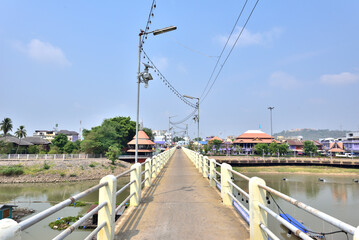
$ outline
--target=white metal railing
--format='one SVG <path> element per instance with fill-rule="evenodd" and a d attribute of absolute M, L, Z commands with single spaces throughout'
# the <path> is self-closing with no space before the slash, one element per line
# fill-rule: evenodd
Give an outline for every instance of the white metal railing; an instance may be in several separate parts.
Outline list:
<path fill-rule="evenodd" d="M 54 238 L 54 240 L 64 239 L 80 226 L 84 222 L 98 212 L 98 221 L 97 226 L 85 239 L 90 240 L 97 235 L 97 239 L 104 240 L 114 239 L 115 215 L 126 203 L 130 201 L 130 206 L 138 206 L 141 201 L 141 191 L 143 183 L 147 187 L 151 186 L 152 181 L 158 174 L 175 152 L 175 147 L 146 160 L 144 163 L 137 163 L 132 165 L 130 169 L 116 176 L 108 175 L 102 178 L 98 184 L 57 204 L 19 223 L 13 220 L 8 218 L 0 220 L 0 240 L 16 240 L 21 239 L 21 232 L 25 230 L 47 217 L 55 213 L 69 205 L 95 191 L 99 191 L 99 205 L 93 209 Z M 120 205 L 116 208 L 116 197 L 130 187 L 130 194 L 124 199 Z M 117 179 L 130 174 L 130 181 L 117 191 Z M 144 166 L 145 170 L 141 171 Z"/>
<path fill-rule="evenodd" d="M 182 147 L 186 154 L 201 174 L 207 168 L 208 174 L 203 176 L 209 179 L 210 185 L 218 188 L 221 193 L 222 200 L 224 205 L 233 206 L 242 216 L 246 220 L 250 227 L 250 240 L 262 240 L 266 239 L 278 240 L 279 238 L 268 228 L 267 219 L 267 213 L 275 219 L 281 224 L 285 225 L 288 229 L 301 239 L 310 240 L 314 239 L 296 226 L 287 221 L 282 217 L 267 207 L 267 203 L 266 199 L 267 193 L 272 194 L 309 213 L 353 236 L 353 240 L 359 240 L 359 227 L 355 227 L 294 199 L 276 190 L 266 186 L 265 182 L 262 178 L 254 177 L 250 178 L 232 169 L 230 165 L 225 163 L 219 164 L 215 159 L 211 159 L 189 149 Z M 249 194 L 233 182 L 233 174 L 249 182 L 248 183 Z M 245 197 L 248 201 L 249 208 L 247 208 L 235 197 L 234 188 L 242 197 L 242 201 Z M 216 169 L 220 167 L 220 172 Z M 199 168 L 203 165 L 203 169 Z"/>
<path fill-rule="evenodd" d="M 102 155 L 98 154 L 48 154 L 0 154 L 0 160 L 68 160 L 79 159 L 98 158 L 102 158 Z"/>

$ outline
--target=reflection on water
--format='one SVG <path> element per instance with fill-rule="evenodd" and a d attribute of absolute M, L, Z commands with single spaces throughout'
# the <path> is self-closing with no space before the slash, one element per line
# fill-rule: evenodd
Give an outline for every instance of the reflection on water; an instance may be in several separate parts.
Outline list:
<path fill-rule="evenodd" d="M 323 176 L 317 175 L 281 174 L 246 174 L 251 177 L 256 176 L 265 180 L 267 185 L 277 190 L 319 210 L 339 219 L 355 227 L 359 225 L 359 184 L 352 181 L 352 177 L 340 176 Z M 338 230 L 338 229 L 292 205 L 281 199 L 275 198 L 278 204 L 285 212 L 291 215 L 296 219 L 305 223 L 303 224 L 315 232 L 329 232 Z M 282 239 L 296 239 L 292 236 L 287 238 L 287 232 L 286 228 L 281 227 L 276 220 L 269 216 L 268 220 L 270 228 Z M 346 234 L 340 233 L 341 234 L 329 235 L 325 239 L 343 240 L 347 239 Z M 236 183 L 248 192 L 248 182 L 236 178 Z M 269 207 L 278 214 L 279 210 L 271 200 Z M 324 183 L 318 180 L 320 177 L 325 179 Z M 353 239 L 350 235 L 348 239 Z M 287 179 L 285 182 L 283 178 Z"/>
<path fill-rule="evenodd" d="M 66 199 L 99 183 L 99 181 L 88 181 L 84 182 L 60 183 L 40 183 L 18 184 L 0 184 L 0 203 L 13 203 L 22 208 L 30 208 L 35 210 L 35 214 L 52 206 L 61 201 Z M 60 233 L 61 231 L 53 230 L 47 225 L 59 217 L 83 215 L 86 213 L 90 206 L 81 207 L 67 207 L 52 215 L 29 228 L 22 233 L 22 240 L 43 239 L 51 239 Z M 77 230 L 65 239 L 84 239 L 89 234 L 90 230 Z M 80 201 L 90 202 L 94 203 L 98 201 L 98 190 L 81 199 Z M 122 202 L 129 194 L 129 190 L 122 192 L 117 198 L 118 203 Z M 125 185 L 129 181 L 128 177 L 118 179 L 118 189 Z M 40 203 L 33 203 L 33 201 L 40 201 Z"/>

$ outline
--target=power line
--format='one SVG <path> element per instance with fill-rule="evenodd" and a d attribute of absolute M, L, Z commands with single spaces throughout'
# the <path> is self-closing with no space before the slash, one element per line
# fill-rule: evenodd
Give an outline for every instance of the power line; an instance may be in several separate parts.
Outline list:
<path fill-rule="evenodd" d="M 194 111 L 192 112 L 187 116 L 183 119 L 179 121 L 175 122 L 170 121 L 170 124 L 175 125 L 181 124 L 182 123 L 186 121 L 194 115 L 195 115 L 195 114 L 197 110 L 198 109 L 194 109 Z"/>
<path fill-rule="evenodd" d="M 222 64 L 219 70 L 219 71 L 216 76 L 210 87 L 204 97 L 202 98 L 201 103 L 202 103 L 207 96 L 208 94 L 211 90 L 214 84 L 217 80 L 221 72 L 229 57 L 237 43 L 243 32 L 245 28 L 249 21 L 249 20 L 253 13 L 259 1 L 260 0 L 257 0 L 247 19 L 238 36 L 236 40 L 231 49 L 226 58 Z"/>
<path fill-rule="evenodd" d="M 154 70 L 156 73 L 160 78 L 165 85 L 179 98 L 185 103 L 191 107 L 196 109 L 197 107 L 196 105 L 189 101 L 185 98 L 184 99 L 183 94 L 180 94 L 178 90 L 173 87 L 172 85 L 160 71 L 155 65 L 151 59 L 148 56 L 144 50 L 141 51 L 144 53 L 144 58 L 147 58 L 149 64 L 150 62 L 154 69 Z"/>
<path fill-rule="evenodd" d="M 148 18 L 144 32 L 144 34 L 143 34 L 141 39 L 142 45 L 143 45 L 145 41 L 143 40 L 147 39 L 147 33 L 149 29 L 149 25 L 152 23 L 151 18 L 154 17 L 154 13 L 153 12 L 156 7 L 156 2 L 157 1 L 153 0 L 151 6 L 151 7 Z"/>
<path fill-rule="evenodd" d="M 202 99 L 203 96 L 212 78 L 215 71 L 222 56 L 226 47 L 227 46 L 230 39 L 234 31 L 241 16 L 245 8 L 248 1 L 249 0 L 246 0 L 241 10 L 240 14 L 239 14 L 230 34 L 220 54 L 214 68 L 208 81 L 205 88 L 204 89 L 201 95 L 200 99 Z"/>

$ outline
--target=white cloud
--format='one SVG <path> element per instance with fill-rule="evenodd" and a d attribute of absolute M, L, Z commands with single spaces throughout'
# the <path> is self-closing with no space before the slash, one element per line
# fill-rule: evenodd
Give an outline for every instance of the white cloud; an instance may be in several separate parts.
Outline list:
<path fill-rule="evenodd" d="M 346 85 L 355 83 L 359 81 L 359 74 L 355 74 L 347 72 L 343 72 L 339 74 L 326 74 L 321 76 L 320 78 L 320 82 L 324 84 L 331 85 Z"/>
<path fill-rule="evenodd" d="M 276 87 L 280 87 L 286 90 L 293 89 L 299 86 L 299 82 L 292 76 L 284 72 L 278 71 L 273 73 L 272 73 L 269 80 L 269 84 L 272 86 Z"/>
<path fill-rule="evenodd" d="M 32 59 L 39 62 L 48 63 L 54 64 L 62 66 L 68 66 L 72 64 L 67 60 L 67 59 L 65 55 L 61 49 L 47 42 L 43 42 L 37 39 L 33 39 L 26 45 L 25 45 L 21 43 L 16 43 L 15 46 L 16 48 L 27 55 Z"/>
<path fill-rule="evenodd" d="M 274 39 L 278 38 L 282 32 L 283 31 L 279 28 L 272 28 L 272 29 L 268 31 L 260 32 L 253 33 L 246 29 L 243 30 L 242 34 L 237 43 L 237 46 L 242 46 L 242 47 L 246 46 L 255 45 L 263 45 L 271 43 Z M 231 46 L 233 46 L 239 34 L 242 29 L 242 27 L 237 27 L 231 38 L 228 43 Z M 220 43 L 224 45 L 225 44 L 227 40 L 229 35 L 221 35 L 217 37 L 217 39 Z"/>

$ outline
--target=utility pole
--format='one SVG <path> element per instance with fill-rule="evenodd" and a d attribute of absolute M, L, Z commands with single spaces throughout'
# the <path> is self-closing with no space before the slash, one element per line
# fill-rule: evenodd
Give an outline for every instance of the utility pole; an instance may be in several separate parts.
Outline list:
<path fill-rule="evenodd" d="M 270 111 L 270 117 L 271 131 L 271 143 L 273 140 L 272 135 L 273 137 L 272 126 L 272 110 L 275 108 L 273 107 L 268 107 L 268 108 Z"/>

